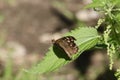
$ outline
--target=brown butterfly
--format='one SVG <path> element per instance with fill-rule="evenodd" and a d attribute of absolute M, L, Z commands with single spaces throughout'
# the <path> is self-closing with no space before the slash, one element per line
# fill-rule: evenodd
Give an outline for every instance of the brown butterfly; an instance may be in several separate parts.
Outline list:
<path fill-rule="evenodd" d="M 69 58 L 71 58 L 73 54 L 77 53 L 78 52 L 78 48 L 74 41 L 77 40 L 72 36 L 65 36 L 67 37 L 63 37 L 61 38 L 56 40 L 52 40 L 53 44 L 57 45 L 58 47 L 62 48 Z"/>

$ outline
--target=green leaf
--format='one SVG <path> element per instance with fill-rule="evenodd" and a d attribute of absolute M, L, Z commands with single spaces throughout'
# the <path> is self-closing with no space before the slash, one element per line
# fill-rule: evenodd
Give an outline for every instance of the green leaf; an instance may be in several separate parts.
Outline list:
<path fill-rule="evenodd" d="M 74 60 L 84 51 L 91 48 L 91 47 L 95 46 L 99 39 L 99 37 L 96 29 L 94 28 L 89 28 L 83 27 L 85 28 L 79 28 L 70 32 L 71 33 L 68 33 L 64 36 L 68 36 L 70 35 L 75 37 L 76 39 L 76 44 L 78 45 L 79 49 L 78 53 L 72 56 L 74 58 L 71 60 L 67 60 L 64 58 L 62 58 L 58 57 L 53 49 L 53 45 L 52 48 L 51 46 L 45 57 L 38 65 L 33 67 L 32 69 L 28 70 L 28 72 L 33 73 L 39 73 L 39 74 L 48 72 L 53 71 L 57 69 L 58 69 L 64 65 L 69 63 Z M 61 55 L 63 54 L 61 53 L 60 53 Z M 57 52 L 57 49 L 56 50 Z"/>
<path fill-rule="evenodd" d="M 111 6 L 109 5 L 115 6 L 115 5 L 119 6 L 120 2 L 120 0 L 91 0 L 94 1 L 85 7 L 86 8 L 103 8 L 107 5 L 108 5 Z"/>
<path fill-rule="evenodd" d="M 117 77 L 117 80 L 120 80 L 120 69 L 117 69 L 116 74 L 115 72 L 115 76 Z"/>
<path fill-rule="evenodd" d="M 120 22 L 120 14 L 117 14 L 116 17 L 117 21 Z"/>
<path fill-rule="evenodd" d="M 120 0 L 112 0 L 111 2 L 115 5 L 119 5 L 120 4 Z"/>
<path fill-rule="evenodd" d="M 103 1 L 99 0 L 91 0 L 94 1 L 85 7 L 86 8 L 94 8 L 97 7 L 95 8 L 105 6 L 106 0 L 101 0 Z"/>

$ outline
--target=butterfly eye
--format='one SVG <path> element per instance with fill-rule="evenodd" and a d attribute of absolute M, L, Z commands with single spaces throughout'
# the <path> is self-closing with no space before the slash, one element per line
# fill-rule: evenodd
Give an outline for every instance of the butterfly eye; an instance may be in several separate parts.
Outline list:
<path fill-rule="evenodd" d="M 52 41 L 53 45 L 55 42 L 55 40 L 53 38 Z"/>

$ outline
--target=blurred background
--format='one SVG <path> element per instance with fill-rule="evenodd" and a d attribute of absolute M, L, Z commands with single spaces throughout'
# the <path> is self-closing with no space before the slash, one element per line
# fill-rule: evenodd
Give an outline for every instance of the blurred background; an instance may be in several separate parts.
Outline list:
<path fill-rule="evenodd" d="M 23 80 L 20 78 L 24 76 L 21 75 L 21 69 L 25 68 L 29 68 L 33 65 L 42 60 L 48 50 L 48 48 L 52 45 L 51 41 L 52 39 L 56 39 L 60 37 L 67 32 L 76 28 L 83 24 L 90 26 L 94 26 L 98 23 L 97 22 L 98 19 L 101 15 L 91 9 L 84 9 L 85 5 L 91 3 L 91 0 L 0 0 L 0 80 Z M 38 79 L 35 80 L 117 80 L 114 76 L 114 71 L 109 71 L 107 64 L 108 65 L 109 64 L 108 59 L 104 50 L 90 50 L 92 51 L 87 51 L 82 54 L 77 60 L 63 67 L 59 70 L 55 72 L 47 73 L 49 74 L 40 75 Z"/>

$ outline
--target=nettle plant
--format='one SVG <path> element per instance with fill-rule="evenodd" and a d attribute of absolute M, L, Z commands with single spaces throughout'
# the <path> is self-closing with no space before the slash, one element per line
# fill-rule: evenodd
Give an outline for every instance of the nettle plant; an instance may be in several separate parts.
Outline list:
<path fill-rule="evenodd" d="M 57 69 L 58 69 L 64 65 L 65 65 L 73 61 L 77 58 L 85 51 L 92 48 L 92 49 L 99 46 L 99 47 L 107 50 L 107 54 L 109 57 L 109 67 L 111 71 L 113 68 L 114 61 L 120 58 L 120 4 L 120 0 L 93 0 L 94 1 L 85 8 L 92 8 L 99 13 L 101 13 L 103 14 L 102 18 L 99 19 L 97 25 L 93 27 L 81 26 L 76 29 L 71 31 L 71 32 L 66 33 L 64 36 L 71 36 L 75 38 L 76 39 L 75 43 L 78 47 L 78 51 L 73 56 L 72 54 L 72 59 L 66 59 L 65 55 L 63 55 L 65 53 L 60 52 L 59 49 L 54 47 L 54 45 L 50 47 L 48 53 L 47 51 L 46 55 L 42 61 L 35 66 L 29 70 L 28 71 L 28 72 L 35 73 L 40 73 L 38 74 L 47 73 L 53 71 Z M 100 33 L 97 31 L 101 26 L 103 23 L 104 25 L 103 33 Z M 117 69 L 115 74 L 118 79 L 120 78 L 120 69 Z M 62 55 L 64 56 L 62 57 L 60 57 L 56 54 Z"/>

